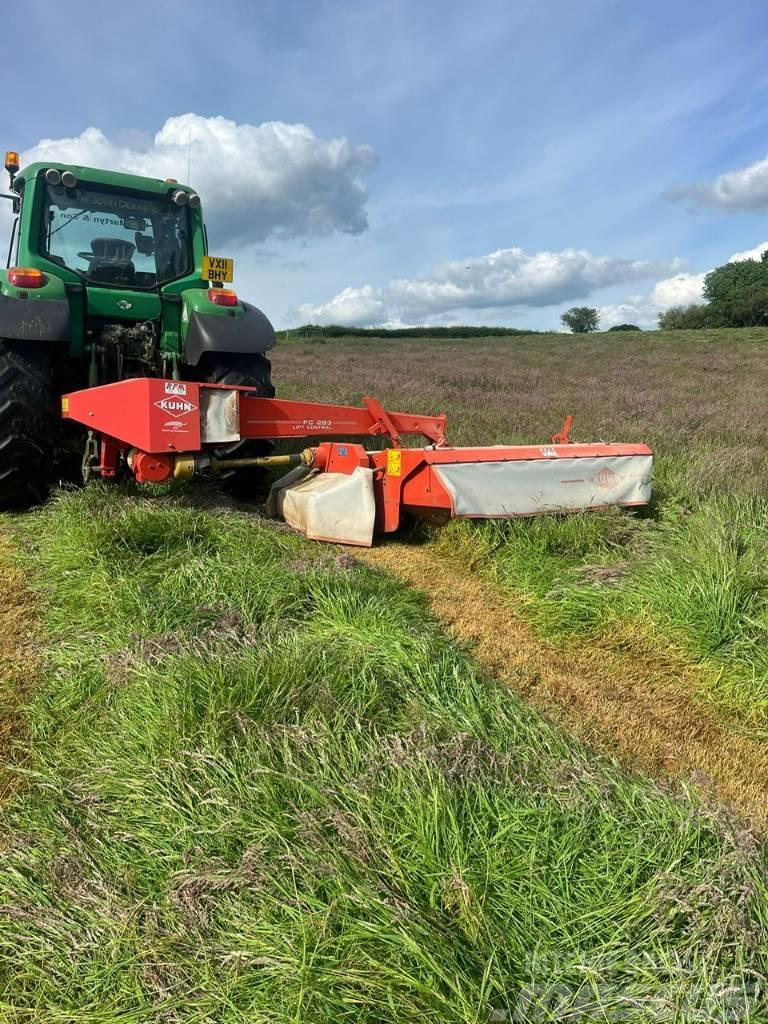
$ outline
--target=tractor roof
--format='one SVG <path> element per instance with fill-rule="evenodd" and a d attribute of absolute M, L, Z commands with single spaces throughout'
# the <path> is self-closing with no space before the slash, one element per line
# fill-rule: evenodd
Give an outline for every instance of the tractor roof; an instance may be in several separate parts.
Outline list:
<path fill-rule="evenodd" d="M 170 186 L 190 192 L 195 191 L 190 186 L 168 180 L 142 176 L 128 173 L 60 163 L 55 161 L 31 163 L 18 173 L 16 180 L 21 183 L 35 178 L 40 172 L 52 167 L 60 171 L 71 171 L 79 181 L 107 185 L 114 187 L 166 195 Z"/>

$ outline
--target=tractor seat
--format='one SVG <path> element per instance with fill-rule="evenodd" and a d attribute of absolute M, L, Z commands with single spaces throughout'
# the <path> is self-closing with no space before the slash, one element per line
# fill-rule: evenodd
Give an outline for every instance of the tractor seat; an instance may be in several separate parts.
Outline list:
<path fill-rule="evenodd" d="M 89 260 L 88 276 L 90 280 L 112 284 L 134 284 L 136 273 L 132 259 L 136 246 L 132 243 L 123 239 L 102 237 L 93 239 L 91 243 L 91 252 L 77 254 L 82 258 Z"/>

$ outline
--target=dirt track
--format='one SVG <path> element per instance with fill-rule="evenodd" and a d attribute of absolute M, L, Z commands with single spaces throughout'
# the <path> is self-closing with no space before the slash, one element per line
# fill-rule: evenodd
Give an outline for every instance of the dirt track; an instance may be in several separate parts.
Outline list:
<path fill-rule="evenodd" d="M 471 645 L 476 658 L 488 672 L 507 683 L 533 704 L 598 750 L 613 755 L 629 767 L 692 782 L 707 793 L 740 810 L 761 826 L 768 824 L 768 745 L 733 733 L 717 717 L 692 700 L 693 683 L 680 668 L 596 649 L 592 652 L 559 649 L 534 637 L 529 627 L 515 614 L 513 602 L 479 577 L 418 545 L 390 542 L 361 553 L 363 559 L 386 570 L 427 594 L 433 613 L 459 641 Z"/>

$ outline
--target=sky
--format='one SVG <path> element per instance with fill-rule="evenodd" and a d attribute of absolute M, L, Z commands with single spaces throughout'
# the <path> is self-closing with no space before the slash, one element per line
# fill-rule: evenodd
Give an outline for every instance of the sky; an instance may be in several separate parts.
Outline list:
<path fill-rule="evenodd" d="M 235 258 L 235 288 L 283 328 L 305 322 L 360 324 L 496 324 L 539 329 L 559 329 L 561 312 L 574 304 L 598 307 L 603 328 L 624 321 L 654 327 L 659 310 L 700 298 L 704 273 L 734 257 L 753 258 L 768 246 L 768 5 L 752 0 L 643 0 L 472 0 L 355 1 L 221 0 L 205 8 L 169 0 L 109 5 L 83 0 L 73 5 L 27 0 L 23 18 L 8 4 L 2 33 L 7 102 L 0 107 L 0 148 L 21 150 L 22 159 L 80 163 L 186 180 L 202 195 L 212 253 Z M 0 207 L 0 235 L 11 224 L 7 204 Z"/>

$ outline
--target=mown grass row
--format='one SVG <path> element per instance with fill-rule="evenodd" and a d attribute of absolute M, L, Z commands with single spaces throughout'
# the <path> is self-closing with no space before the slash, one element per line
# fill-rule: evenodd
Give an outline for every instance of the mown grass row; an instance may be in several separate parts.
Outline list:
<path fill-rule="evenodd" d="M 768 498 L 719 495 L 687 502 L 667 496 L 652 517 L 617 512 L 488 524 L 456 524 L 437 538 L 438 544 L 453 556 L 457 547 L 499 585 L 521 596 L 526 613 L 542 636 L 572 636 L 587 642 L 595 640 L 651 654 L 673 651 L 683 660 L 700 665 L 698 695 L 733 719 L 735 726 L 768 737 Z"/>
<path fill-rule="evenodd" d="M 0 845 L 0 1018 L 16 1022 L 203 1022 L 583 1020 L 756 1020 L 765 1007 L 766 849 L 757 839 L 721 812 L 627 775 L 580 747 L 479 671 L 431 622 L 418 596 L 334 549 L 315 546 L 268 524 L 167 493 L 137 497 L 91 487 L 14 524 L 45 612 L 45 669 L 28 706 L 27 740 L 15 763 L 24 786 L 2 809 Z"/>

